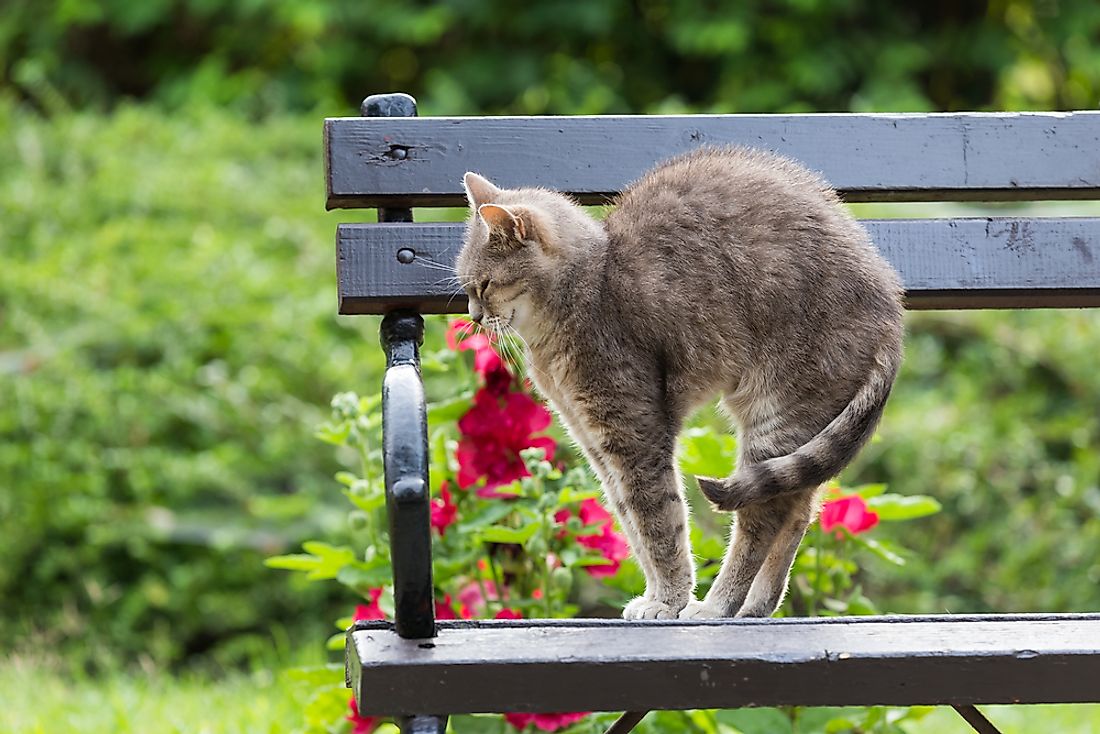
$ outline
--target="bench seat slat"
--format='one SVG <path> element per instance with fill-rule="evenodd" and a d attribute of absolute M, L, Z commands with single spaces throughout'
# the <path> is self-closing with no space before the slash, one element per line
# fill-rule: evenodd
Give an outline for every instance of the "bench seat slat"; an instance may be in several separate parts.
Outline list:
<path fill-rule="evenodd" d="M 1100 306 L 1100 218 L 992 218 L 864 220 L 875 243 L 900 272 L 907 289 L 907 306 L 916 309 L 949 308 L 1007 308 Z M 342 314 L 380 313 L 398 306 L 418 306 L 424 313 L 458 313 L 466 311 L 466 299 L 447 272 L 462 245 L 463 225 L 457 223 L 429 224 L 340 224 L 337 234 L 339 306 Z M 408 265 L 398 260 L 397 251 L 410 248 L 417 257 Z"/>
<path fill-rule="evenodd" d="M 1070 703 L 1095 701 L 1100 677 L 1100 615 L 994 616 L 980 617 L 896 617 L 729 621 L 714 623 L 668 622 L 630 623 L 613 620 L 573 625 L 534 620 L 517 623 L 441 623 L 438 638 L 406 641 L 379 625 L 350 630 L 347 649 L 349 679 L 364 714 L 397 715 L 428 711 L 438 714 L 515 711 L 634 710 L 793 705 L 886 705 L 1012 703 Z"/>
<path fill-rule="evenodd" d="M 328 208 L 463 205 L 461 177 L 468 170 L 480 171 L 504 187 L 544 186 L 572 193 L 585 203 L 602 203 L 660 160 L 705 144 L 741 144 L 778 151 L 820 172 L 851 201 L 999 200 L 1100 198 L 1100 111 L 1064 113 L 841 114 L 431 118 L 329 118 L 325 124 Z"/>

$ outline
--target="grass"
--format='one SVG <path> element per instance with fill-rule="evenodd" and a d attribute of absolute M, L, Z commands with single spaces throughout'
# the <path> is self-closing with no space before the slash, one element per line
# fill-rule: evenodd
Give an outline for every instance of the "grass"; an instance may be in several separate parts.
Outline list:
<path fill-rule="evenodd" d="M 281 734 L 303 729 L 308 695 L 289 675 L 258 667 L 251 673 L 231 673 L 218 676 L 196 673 L 177 675 L 153 670 L 143 673 L 110 673 L 99 677 L 63 675 L 57 669 L 20 657 L 0 662 L 0 691 L 4 692 L 0 715 L 0 734 L 88 734 L 106 732 L 123 734 Z M 1072 706 L 983 706 L 983 711 L 1006 734 L 1040 731 L 1079 734 L 1096 731 L 1100 723 L 1100 705 Z M 971 730 L 954 711 L 944 708 L 935 710 L 920 722 L 906 725 L 908 734 L 965 734 Z"/>
<path fill-rule="evenodd" d="M 286 676 L 261 670 L 250 674 L 234 673 L 218 677 L 196 674 L 172 675 L 168 673 L 129 674 L 113 673 L 100 677 L 68 677 L 22 658 L 0 664 L 0 690 L 4 691 L 0 714 L 0 731 L 4 734 L 104 733 L 125 734 L 281 734 L 302 728 L 304 696 Z"/>
<path fill-rule="evenodd" d="M 1090 734 L 1100 729 L 1100 705 L 1083 705 L 994 706 L 981 706 L 981 710 L 1003 734 L 1022 734 L 1026 732 L 1057 732 L 1061 734 Z M 957 713 L 947 707 L 938 708 L 918 724 L 910 727 L 909 734 L 974 734 L 972 730 Z"/>

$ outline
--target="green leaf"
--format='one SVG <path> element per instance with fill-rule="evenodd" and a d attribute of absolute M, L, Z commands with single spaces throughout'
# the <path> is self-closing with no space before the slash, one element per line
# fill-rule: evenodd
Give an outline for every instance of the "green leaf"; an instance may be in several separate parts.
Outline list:
<path fill-rule="evenodd" d="M 271 568 L 288 570 L 303 571 L 312 571 L 318 567 L 320 563 L 319 559 L 314 556 L 307 554 L 290 554 L 271 557 L 264 560 L 264 565 Z"/>
<path fill-rule="evenodd" d="M 315 433 L 315 437 L 324 442 L 334 445 L 341 446 L 345 444 L 350 433 L 351 427 L 349 423 L 345 422 L 337 425 L 329 424 L 322 425 Z"/>
<path fill-rule="evenodd" d="M 790 718 L 781 711 L 773 708 L 745 708 L 741 709 L 718 711 L 715 716 L 720 723 L 726 724 L 734 727 L 743 734 L 792 734 L 794 730 Z"/>
<path fill-rule="evenodd" d="M 483 542 L 509 544 L 525 544 L 539 529 L 539 524 L 534 521 L 520 528 L 512 528 L 504 526 L 494 526 L 483 529 L 479 534 L 479 538 Z"/>
<path fill-rule="evenodd" d="M 335 474 L 335 480 L 349 488 L 360 478 L 354 474 L 347 471 L 340 471 Z"/>
<path fill-rule="evenodd" d="M 888 486 L 886 483 L 874 483 L 857 486 L 853 488 L 853 492 L 865 500 L 884 494 Z"/>
<path fill-rule="evenodd" d="M 358 508 L 369 513 L 374 511 L 385 505 L 386 501 L 384 492 L 378 492 L 365 496 L 361 496 L 345 489 L 342 494 Z"/>
<path fill-rule="evenodd" d="M 849 533 L 848 537 L 861 546 L 865 548 L 884 560 L 895 565 L 902 566 L 906 565 L 906 560 L 887 544 L 864 536 L 854 536 Z"/>
<path fill-rule="evenodd" d="M 468 391 L 448 400 L 435 402 L 428 405 L 427 414 L 430 423 L 453 423 L 463 416 L 471 407 L 473 393 Z"/>
<path fill-rule="evenodd" d="M 580 567 L 611 565 L 612 561 L 601 555 L 586 555 L 578 558 L 571 563 L 565 565 Z"/>
<path fill-rule="evenodd" d="M 371 588 L 381 586 L 389 580 L 392 574 L 392 570 L 388 560 L 380 556 L 369 562 L 353 562 L 340 568 L 334 577 L 340 583 L 362 593 Z"/>
<path fill-rule="evenodd" d="M 303 548 L 317 558 L 317 564 L 307 577 L 311 580 L 334 579 L 342 568 L 355 562 L 355 554 L 350 547 L 343 546 L 337 547 L 318 541 L 308 541 L 303 544 Z"/>
<path fill-rule="evenodd" d="M 935 514 L 941 511 L 942 506 L 936 499 L 925 495 L 914 495 L 885 494 L 874 496 L 867 500 L 868 507 L 876 512 L 881 520 L 890 522 L 908 520 Z"/>
<path fill-rule="evenodd" d="M 732 472 L 736 455 L 737 441 L 732 435 L 718 433 L 708 428 L 692 428 L 685 432 L 680 443 L 680 464 L 684 473 L 694 475 L 717 476 L 727 476 Z"/>
<path fill-rule="evenodd" d="M 459 533 L 466 534 L 488 525 L 492 525 L 511 513 L 515 510 L 510 504 L 502 502 L 496 502 L 486 506 L 485 508 L 462 521 L 456 528 Z"/>
<path fill-rule="evenodd" d="M 578 490 L 571 487 L 566 487 L 559 493 L 558 500 L 559 504 L 564 505 L 579 503 L 589 499 L 599 499 L 601 495 L 600 490 Z"/>

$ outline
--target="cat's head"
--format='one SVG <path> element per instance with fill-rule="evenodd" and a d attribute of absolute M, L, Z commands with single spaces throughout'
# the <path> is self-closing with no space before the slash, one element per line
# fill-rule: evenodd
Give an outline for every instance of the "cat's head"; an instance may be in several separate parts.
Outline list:
<path fill-rule="evenodd" d="M 469 311 L 471 319 L 497 332 L 513 326 L 523 334 L 538 326 L 539 316 L 564 262 L 602 233 L 601 227 L 580 207 L 564 195 L 544 189 L 501 189 L 480 175 L 471 172 L 464 175 L 464 184 L 470 208 L 464 245 L 457 259 L 457 275 L 469 298 Z"/>

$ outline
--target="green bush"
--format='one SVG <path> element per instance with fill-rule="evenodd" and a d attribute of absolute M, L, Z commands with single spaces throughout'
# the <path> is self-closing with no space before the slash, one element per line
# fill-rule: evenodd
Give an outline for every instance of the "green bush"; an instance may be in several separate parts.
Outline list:
<path fill-rule="evenodd" d="M 894 397 L 886 410 L 878 442 L 865 452 L 862 466 L 900 493 L 927 493 L 943 501 L 944 511 L 915 531 L 906 527 L 890 528 L 898 541 L 918 551 L 909 565 L 891 575 L 875 576 L 891 599 L 890 611 L 966 612 L 1081 611 L 1100 609 L 1100 472 L 1100 374 L 1095 367 L 1096 350 L 1100 344 L 1100 322 L 1095 311 L 910 314 L 906 358 Z"/>
<path fill-rule="evenodd" d="M 127 657 L 143 650 L 164 661 L 217 648 L 232 659 L 245 647 L 263 644 L 272 623 L 326 622 L 325 597 L 262 568 L 261 559 L 319 531 L 338 534 L 343 518 L 321 499 L 337 464 L 311 437 L 334 391 L 354 385 L 376 385 L 381 362 L 373 319 L 336 319 L 332 245 L 335 217 L 323 214 L 319 122 L 312 118 L 281 118 L 253 125 L 226 114 L 200 110 L 175 116 L 125 105 L 106 117 L 82 114 L 43 119 L 4 100 L 0 105 L 0 487 L 0 606 L 0 647 L 21 635 L 45 634 L 44 641 L 83 641 L 92 653 Z"/>
<path fill-rule="evenodd" d="M 502 0 L 424 3 L 401 0 L 7 0 L 0 22 L 0 84 L 8 82 L 44 104 L 43 89 L 50 86 L 77 103 L 110 103 L 126 97 L 153 98 L 175 107 L 200 103 L 232 104 L 255 113 L 291 107 L 345 109 L 366 94 L 401 89 L 422 98 L 431 113 L 587 113 L 691 110 L 732 111 L 946 110 L 1092 107 L 1100 90 L 1100 51 L 1094 41 L 1100 28 L 1100 12 L 1092 0 L 1012 0 L 985 2 L 887 4 L 868 0 L 718 0 L 702 4 L 691 0 L 592 0 L 582 3 L 553 0 L 519 4 Z"/>

